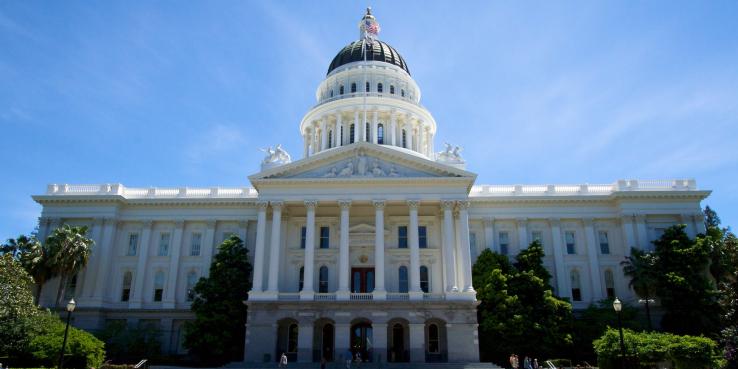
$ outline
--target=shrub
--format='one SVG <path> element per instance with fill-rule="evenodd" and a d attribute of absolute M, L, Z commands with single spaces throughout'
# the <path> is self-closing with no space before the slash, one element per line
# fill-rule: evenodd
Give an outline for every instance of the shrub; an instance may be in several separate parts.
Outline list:
<path fill-rule="evenodd" d="M 717 344 L 709 338 L 692 336 L 679 336 L 667 333 L 645 332 L 638 333 L 631 330 L 624 329 L 624 339 L 626 356 L 629 361 L 637 361 L 640 368 L 649 368 L 661 362 L 672 361 L 677 369 L 700 369 L 716 366 L 715 357 L 717 353 Z M 615 329 L 609 328 L 602 336 L 593 342 L 594 348 L 598 356 L 598 365 L 604 369 L 613 368 L 620 358 L 620 349 L 619 332 Z"/>
<path fill-rule="evenodd" d="M 29 349 L 32 356 L 42 365 L 51 367 L 56 365 L 61 348 L 65 329 L 65 324 L 55 315 L 46 311 L 33 321 L 38 333 L 30 340 Z M 104 343 L 85 331 L 70 327 L 65 352 L 65 367 L 99 367 L 105 357 Z"/>

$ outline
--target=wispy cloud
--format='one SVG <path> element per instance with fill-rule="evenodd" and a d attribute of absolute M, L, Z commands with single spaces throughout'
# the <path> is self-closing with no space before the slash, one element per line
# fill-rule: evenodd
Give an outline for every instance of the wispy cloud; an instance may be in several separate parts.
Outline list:
<path fill-rule="evenodd" d="M 248 142 L 240 128 L 234 125 L 224 124 L 216 124 L 207 128 L 206 131 L 192 138 L 193 140 L 188 145 L 186 149 L 186 155 L 190 164 L 200 165 L 209 160 L 221 155 L 230 153 L 235 154 L 243 148 Z"/>

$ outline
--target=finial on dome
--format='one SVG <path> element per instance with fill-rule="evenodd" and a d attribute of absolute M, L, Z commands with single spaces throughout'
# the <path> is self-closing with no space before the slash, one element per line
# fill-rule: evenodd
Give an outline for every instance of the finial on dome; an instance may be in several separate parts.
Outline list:
<path fill-rule="evenodd" d="M 360 32 L 360 39 L 370 42 L 378 38 L 378 34 L 380 30 L 379 24 L 374 17 L 371 12 L 371 7 L 366 7 L 366 14 L 362 18 L 359 24 Z"/>
<path fill-rule="evenodd" d="M 371 15 L 371 7 L 367 7 L 366 10 L 366 15 Z"/>

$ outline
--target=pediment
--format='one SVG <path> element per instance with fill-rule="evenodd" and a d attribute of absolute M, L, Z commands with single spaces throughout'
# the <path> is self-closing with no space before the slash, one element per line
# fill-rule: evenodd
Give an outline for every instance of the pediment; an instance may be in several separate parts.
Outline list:
<path fill-rule="evenodd" d="M 441 164 L 404 149 L 361 142 L 354 144 L 325 151 L 304 159 L 281 166 L 263 171 L 250 177 L 251 181 L 288 180 L 386 180 L 408 178 L 428 179 L 433 178 L 474 178 L 475 174 L 450 166 Z"/>

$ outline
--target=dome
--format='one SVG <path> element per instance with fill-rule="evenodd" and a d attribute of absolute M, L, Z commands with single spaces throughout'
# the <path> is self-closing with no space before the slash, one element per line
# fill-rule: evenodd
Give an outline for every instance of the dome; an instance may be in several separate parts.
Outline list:
<path fill-rule="evenodd" d="M 403 57 L 391 46 L 385 42 L 378 40 L 372 42 L 371 51 L 368 44 L 367 47 L 366 61 L 378 61 L 392 64 L 401 68 L 410 75 L 409 69 Z M 343 65 L 354 62 L 364 61 L 365 57 L 362 53 L 362 49 L 367 41 L 359 40 L 351 43 L 343 48 L 334 58 L 329 67 L 327 75 L 334 70 Z"/>

